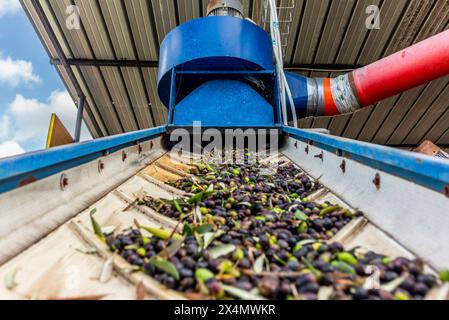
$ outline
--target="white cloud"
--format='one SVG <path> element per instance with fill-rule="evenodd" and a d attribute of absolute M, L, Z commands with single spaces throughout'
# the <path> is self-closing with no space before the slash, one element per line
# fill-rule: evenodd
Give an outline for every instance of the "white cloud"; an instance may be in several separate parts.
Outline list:
<path fill-rule="evenodd" d="M 25 152 L 24 150 L 17 142 L 13 141 L 5 141 L 7 142 L 0 143 L 0 158 L 2 158 L 21 154 Z"/>
<path fill-rule="evenodd" d="M 40 77 L 33 72 L 33 66 L 31 62 L 22 60 L 15 60 L 10 57 L 3 58 L 0 53 L 0 84 L 6 84 L 12 87 L 16 87 L 20 84 L 33 84 L 40 83 L 41 81 Z"/>
<path fill-rule="evenodd" d="M 67 91 L 54 91 L 45 103 L 35 99 L 27 98 L 20 94 L 16 96 L 14 100 L 9 106 L 5 114 L 0 117 L 0 142 L 5 141 L 7 147 L 11 148 L 15 146 L 10 143 L 15 142 L 16 151 L 19 151 L 20 146 L 26 146 L 26 151 L 31 151 L 44 149 L 48 131 L 51 114 L 55 113 L 73 136 L 76 120 L 77 110 L 73 101 Z M 81 140 L 88 140 L 92 138 L 85 125 L 83 124 Z"/>
<path fill-rule="evenodd" d="M 72 135 L 74 130 L 76 121 L 77 110 L 73 101 L 67 91 L 55 91 L 50 96 L 47 102 L 41 102 L 35 99 L 29 99 L 20 94 L 16 96 L 15 100 L 10 104 L 9 114 L 14 118 L 15 126 L 15 140 L 21 142 L 32 140 L 37 143 L 42 142 L 44 143 L 48 132 L 49 121 L 52 113 L 55 113 L 60 119 Z M 82 139 L 89 139 L 90 135 L 85 128 L 83 128 Z"/>
<path fill-rule="evenodd" d="M 20 9 L 21 11 L 21 5 L 19 0 L 0 0 L 0 17 L 1 17 L 6 14 L 11 13 L 17 13 Z"/>
<path fill-rule="evenodd" d="M 12 127 L 11 118 L 7 115 L 2 115 L 0 118 L 0 141 L 2 141 L 6 139 L 10 136 L 12 131 Z"/>

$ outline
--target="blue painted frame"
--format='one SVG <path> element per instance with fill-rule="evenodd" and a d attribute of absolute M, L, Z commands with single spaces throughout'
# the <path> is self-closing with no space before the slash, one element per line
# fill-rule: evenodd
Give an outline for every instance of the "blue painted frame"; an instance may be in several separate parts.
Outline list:
<path fill-rule="evenodd" d="M 167 126 L 171 127 L 175 126 L 174 121 L 174 114 L 177 103 L 178 91 L 178 84 L 179 80 L 178 76 L 187 75 L 195 75 L 199 76 L 203 75 L 214 76 L 225 75 L 234 77 L 238 79 L 245 76 L 259 76 L 266 75 L 271 76 L 270 82 L 272 82 L 272 87 L 274 88 L 272 105 L 275 118 L 274 126 L 278 126 L 282 123 L 282 118 L 279 88 L 279 80 L 274 69 L 264 70 L 182 70 L 177 67 L 173 67 L 171 71 L 168 112 L 168 117 Z M 220 128 L 225 128 L 225 126 L 217 126 Z M 245 125 L 241 127 L 249 127 L 251 126 Z"/>
<path fill-rule="evenodd" d="M 42 179 L 52 175 L 78 166 L 94 160 L 111 153 L 142 142 L 154 139 L 166 132 L 166 126 L 153 128 L 89 141 L 26 154 L 19 156 L 7 158 L 0 160 L 0 194 L 20 187 L 24 181 L 31 178 L 30 181 Z"/>
<path fill-rule="evenodd" d="M 449 161 L 417 153 L 369 143 L 308 131 L 286 126 L 282 126 L 282 131 L 293 138 L 339 155 L 343 158 L 347 158 L 413 182 L 441 193 L 448 195 L 449 189 Z"/>
<path fill-rule="evenodd" d="M 286 126 L 274 126 L 273 129 L 279 129 L 293 138 L 337 154 L 343 158 L 348 158 L 377 169 L 408 180 L 441 193 L 446 194 L 449 187 L 449 162 L 445 160 L 407 151 L 392 148 L 299 129 Z M 8 158 L 0 160 L 0 194 L 20 187 L 23 182 L 31 177 L 36 181 L 97 159 L 106 155 L 136 144 L 156 138 L 167 132 L 167 127 L 163 126 L 144 130 L 51 149 Z"/>

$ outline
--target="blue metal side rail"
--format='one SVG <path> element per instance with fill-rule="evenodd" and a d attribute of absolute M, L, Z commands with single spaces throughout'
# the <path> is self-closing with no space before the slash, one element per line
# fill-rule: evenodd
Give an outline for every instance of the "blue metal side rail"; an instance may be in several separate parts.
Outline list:
<path fill-rule="evenodd" d="M 166 132 L 166 126 L 154 128 L 98 139 L 82 143 L 59 147 L 53 149 L 35 152 L 23 155 L 0 160 L 0 194 L 9 191 L 31 182 L 42 179 L 65 170 L 67 170 L 94 160 L 106 155 L 136 144 L 146 141 L 154 139 Z"/>
<path fill-rule="evenodd" d="M 349 139 L 283 126 L 282 131 L 293 138 L 336 154 L 343 158 L 347 158 L 413 182 L 436 191 L 444 194 L 449 197 L 449 161 L 444 160 L 416 153 Z"/>

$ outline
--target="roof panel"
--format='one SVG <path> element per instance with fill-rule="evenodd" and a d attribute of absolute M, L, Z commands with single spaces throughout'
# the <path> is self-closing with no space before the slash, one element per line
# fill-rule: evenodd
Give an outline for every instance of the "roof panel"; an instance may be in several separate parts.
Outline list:
<path fill-rule="evenodd" d="M 71 83 L 69 73 L 74 72 L 76 84 L 87 97 L 85 121 L 95 137 L 166 123 L 167 111 L 157 96 L 157 69 L 147 67 L 153 62 L 157 65 L 159 46 L 166 34 L 178 24 L 203 15 L 206 11 L 207 0 L 166 0 L 162 1 L 142 0 L 37 0 L 37 4 L 44 10 L 45 19 L 41 21 L 31 0 L 21 0 L 51 58 L 56 58 L 56 49 L 42 24 L 48 22 L 66 58 L 81 59 L 97 59 L 116 63 L 97 67 L 94 62 L 89 66 L 73 66 L 69 71 L 59 64 L 57 68 L 73 99 L 77 100 L 77 87 Z M 311 65 L 302 74 L 320 77 L 335 76 L 341 72 L 332 70 L 332 64 L 349 66 L 369 63 L 448 28 L 449 18 L 449 0 L 277 0 L 279 11 L 286 53 L 286 63 L 290 65 Z M 376 109 L 368 108 L 355 113 L 334 118 L 304 119 L 299 121 L 301 127 L 328 127 L 333 134 L 340 134 L 348 137 L 389 144 L 416 143 L 424 137 L 431 137 L 441 143 L 449 144 L 449 134 L 445 125 L 448 106 L 442 91 L 449 83 L 448 77 L 402 94 L 379 104 Z M 81 30 L 70 30 L 65 27 L 66 7 L 72 3 L 79 6 L 81 15 Z M 243 0 L 245 14 L 251 13 L 255 22 L 262 23 L 264 12 L 263 0 Z M 365 25 L 368 15 L 366 10 L 369 5 L 379 5 L 381 10 L 380 30 L 368 30 Z M 136 62 L 135 66 L 117 67 L 122 59 Z M 330 65 L 330 68 L 314 68 L 315 65 Z M 139 68 L 140 60 L 149 63 Z M 285 9 L 293 4 L 294 9 Z"/>

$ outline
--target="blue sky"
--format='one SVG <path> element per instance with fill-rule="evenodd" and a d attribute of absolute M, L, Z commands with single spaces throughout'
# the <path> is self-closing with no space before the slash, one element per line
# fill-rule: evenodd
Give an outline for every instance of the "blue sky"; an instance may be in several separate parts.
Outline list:
<path fill-rule="evenodd" d="M 50 65 L 48 56 L 26 15 L 21 8 L 18 0 L 0 0 L 0 157 L 4 157 L 31 151 L 44 149 L 50 117 L 52 112 L 56 113 L 61 119 L 69 131 L 73 135 L 76 112 L 76 108 L 54 67 Z M 82 139 L 89 139 L 90 135 L 84 125 Z"/>

